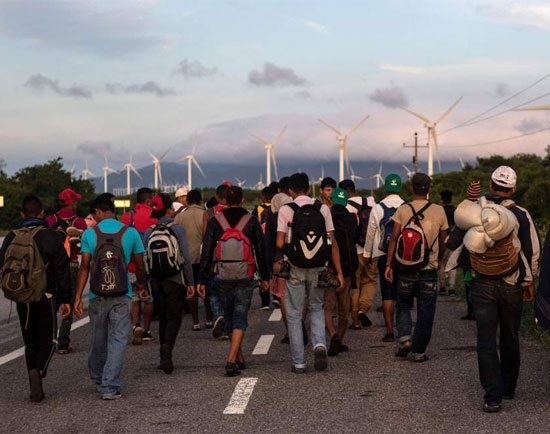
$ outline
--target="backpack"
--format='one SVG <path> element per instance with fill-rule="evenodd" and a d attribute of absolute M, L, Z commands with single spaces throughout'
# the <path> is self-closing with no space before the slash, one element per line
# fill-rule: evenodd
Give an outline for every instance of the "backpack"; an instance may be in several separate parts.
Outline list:
<path fill-rule="evenodd" d="M 70 237 L 67 233 L 67 229 L 72 226 L 77 217 L 76 215 L 71 218 L 67 219 L 62 218 L 58 213 L 54 213 L 56 220 L 54 224 L 52 225 L 51 229 L 61 232 L 65 235 L 64 244 L 65 251 L 66 251 L 68 256 L 71 257 L 71 250 Z"/>
<path fill-rule="evenodd" d="M 360 230 L 360 234 L 359 239 L 357 243 L 361 246 L 365 245 L 367 231 L 368 229 L 368 223 L 372 207 L 368 205 L 366 198 L 362 198 L 362 203 L 360 204 L 352 200 L 348 200 L 348 205 L 350 205 L 357 209 L 357 215 L 359 219 Z"/>
<path fill-rule="evenodd" d="M 34 227 L 24 227 L 13 231 L 15 236 L 6 249 L 2 270 L 2 287 L 5 297 L 10 300 L 21 303 L 37 302 L 41 299 L 47 288 L 47 278 L 46 269 L 41 252 L 39 250 L 34 237 L 38 232 L 44 228 L 40 226 Z"/>
<path fill-rule="evenodd" d="M 429 201 L 426 205 L 416 212 L 411 204 L 407 203 L 413 212 L 412 216 L 403 227 L 397 241 L 395 256 L 400 265 L 400 269 L 407 271 L 416 271 L 425 267 L 429 262 L 429 254 L 433 247 L 437 238 L 431 246 L 428 246 L 427 239 L 420 221 L 424 218 L 423 212 L 432 204 Z"/>
<path fill-rule="evenodd" d="M 90 290 L 98 296 L 118 296 L 125 295 L 128 291 L 128 279 L 127 266 L 122 246 L 122 238 L 128 227 L 124 225 L 117 233 L 104 233 L 97 225 L 92 228 L 96 235 L 96 246 L 92 258 L 91 265 Z"/>
<path fill-rule="evenodd" d="M 145 259 L 146 272 L 151 277 L 158 280 L 163 280 L 176 275 L 181 272 L 183 262 L 183 258 L 180 250 L 178 240 L 172 228 L 174 222 L 167 224 L 158 224 L 154 226 L 147 240 Z"/>
<path fill-rule="evenodd" d="M 217 241 L 214 252 L 215 272 L 219 280 L 226 281 L 231 281 L 248 280 L 252 279 L 256 270 L 255 260 L 251 243 L 247 236 L 243 232 L 243 230 L 252 217 L 250 214 L 243 215 L 235 227 L 231 227 L 223 213 L 217 212 L 214 216 L 223 231 L 221 238 Z"/>
<path fill-rule="evenodd" d="M 285 253 L 292 265 L 302 268 L 310 268 L 323 267 L 330 257 L 330 251 L 328 243 L 328 238 L 324 216 L 320 211 L 322 205 L 318 200 L 313 204 L 306 204 L 300 207 L 295 202 L 285 205 L 291 207 L 294 211 L 292 226 L 292 240 L 290 244 L 285 244 Z"/>
<path fill-rule="evenodd" d="M 393 232 L 394 224 L 395 223 L 392 217 L 396 212 L 397 208 L 391 207 L 386 206 L 384 203 L 380 202 L 380 206 L 382 207 L 383 211 L 383 216 L 379 223 L 380 232 L 381 236 L 379 246 L 378 244 L 378 249 L 383 252 L 387 252 L 388 250 L 390 240 Z"/>
<path fill-rule="evenodd" d="M 357 235 L 357 220 L 354 214 L 350 212 L 344 206 L 338 205 L 334 205 L 331 210 L 334 226 L 334 236 L 338 245 L 340 257 L 341 266 L 344 278 L 354 275 L 359 265 L 356 243 Z"/>

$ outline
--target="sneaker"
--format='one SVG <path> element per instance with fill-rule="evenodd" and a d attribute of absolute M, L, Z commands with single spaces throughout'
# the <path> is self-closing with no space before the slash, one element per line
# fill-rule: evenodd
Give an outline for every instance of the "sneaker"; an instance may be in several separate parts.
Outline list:
<path fill-rule="evenodd" d="M 359 312 L 358 317 L 363 327 L 368 327 L 372 326 L 372 322 L 365 313 L 360 313 Z"/>
<path fill-rule="evenodd" d="M 208 321 L 205 321 L 204 326 L 206 329 L 210 329 L 213 328 L 213 323 L 214 322 L 206 320 Z"/>
<path fill-rule="evenodd" d="M 314 367 L 316 371 L 322 371 L 326 370 L 328 365 L 327 356 L 327 351 L 325 347 L 321 345 L 320 345 L 315 348 L 314 353 Z"/>
<path fill-rule="evenodd" d="M 306 368 L 304 367 L 300 367 L 292 366 L 291 371 L 292 372 L 296 374 L 305 374 L 306 372 Z"/>
<path fill-rule="evenodd" d="M 385 342 L 394 342 L 394 340 L 395 338 L 393 333 L 387 333 L 383 336 L 382 341 Z"/>
<path fill-rule="evenodd" d="M 219 316 L 215 321 L 212 330 L 212 335 L 214 338 L 218 338 L 222 336 L 224 330 L 225 322 L 225 321 L 223 316 Z"/>
<path fill-rule="evenodd" d="M 169 348 L 168 345 L 164 344 L 160 346 L 160 369 L 162 369 L 164 373 L 168 374 L 172 373 L 174 368 L 171 353 Z"/>
<path fill-rule="evenodd" d="M 489 413 L 496 413 L 500 411 L 501 409 L 501 404 L 499 403 L 494 402 L 490 403 L 485 403 L 483 407 L 483 411 Z"/>
<path fill-rule="evenodd" d="M 285 344 L 289 344 L 289 338 L 288 334 L 284 334 L 286 335 L 281 339 L 280 343 Z"/>
<path fill-rule="evenodd" d="M 275 309 L 280 309 L 280 301 L 274 298 L 271 303 L 274 310 Z"/>
<path fill-rule="evenodd" d="M 448 291 L 448 295 L 452 297 L 456 296 L 456 293 L 454 289 L 449 289 Z"/>
<path fill-rule="evenodd" d="M 152 335 L 150 330 L 147 330 L 143 332 L 142 337 L 142 341 L 153 341 L 154 339 Z"/>
<path fill-rule="evenodd" d="M 514 399 L 515 395 L 515 393 L 513 392 L 509 393 L 504 393 L 502 397 L 502 398 L 506 400 L 510 400 Z"/>
<path fill-rule="evenodd" d="M 442 295 L 447 295 L 447 293 L 446 288 L 442 287 L 441 287 L 439 291 L 439 295 L 444 296 Z"/>
<path fill-rule="evenodd" d="M 135 326 L 134 324 L 133 330 L 132 345 L 141 345 L 142 343 L 142 336 L 144 332 L 144 330 L 138 322 Z"/>
<path fill-rule="evenodd" d="M 400 344 L 400 346 L 395 354 L 396 357 L 405 358 L 406 358 L 409 353 L 412 350 L 412 346 L 401 346 Z"/>
<path fill-rule="evenodd" d="M 245 361 L 239 362 L 240 361 L 236 361 L 235 364 L 239 370 L 244 370 L 246 369 L 246 365 Z"/>
<path fill-rule="evenodd" d="M 336 356 L 340 352 L 340 348 L 341 342 L 339 338 L 338 334 L 334 334 L 331 338 L 328 350 L 328 356 L 332 357 Z"/>
<path fill-rule="evenodd" d="M 241 373 L 236 363 L 228 362 L 227 362 L 225 367 L 225 371 L 226 371 L 225 375 L 230 377 L 240 375 Z"/>
<path fill-rule="evenodd" d="M 31 402 L 37 403 L 42 401 L 44 397 L 44 393 L 42 387 L 42 381 L 40 373 L 37 369 L 32 369 L 28 371 L 29 383 L 31 392 L 30 397 Z"/>
<path fill-rule="evenodd" d="M 198 323 L 194 324 L 193 323 L 192 330 L 193 331 L 201 331 L 201 325 Z"/>
<path fill-rule="evenodd" d="M 270 310 L 270 306 L 268 305 L 263 305 L 265 306 L 261 306 L 259 309 L 259 310 L 264 311 Z"/>
<path fill-rule="evenodd" d="M 119 399 L 123 396 L 122 395 L 120 391 L 117 391 L 113 394 L 105 394 L 101 396 L 102 400 L 114 400 Z"/>

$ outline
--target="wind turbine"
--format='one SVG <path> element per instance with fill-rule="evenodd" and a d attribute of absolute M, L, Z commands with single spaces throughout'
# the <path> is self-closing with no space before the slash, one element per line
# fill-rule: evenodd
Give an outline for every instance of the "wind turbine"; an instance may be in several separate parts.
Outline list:
<path fill-rule="evenodd" d="M 108 173 L 120 173 L 114 169 L 110 168 L 108 164 L 106 154 L 104 154 L 105 161 L 105 165 L 102 170 L 103 170 L 104 190 L 104 192 L 108 192 L 108 183 L 107 181 Z"/>
<path fill-rule="evenodd" d="M 364 178 L 360 176 L 356 175 L 351 165 L 351 164 L 349 165 L 350 171 L 351 173 L 350 178 L 354 183 L 355 181 L 356 180 L 363 180 Z"/>
<path fill-rule="evenodd" d="M 382 176 L 382 164 L 381 162 L 379 169 L 378 173 L 377 173 L 373 175 L 369 176 L 369 178 L 372 178 L 376 180 L 376 189 L 380 188 L 380 183 L 384 184 L 384 180 Z"/>
<path fill-rule="evenodd" d="M 410 170 L 405 164 L 402 164 L 402 167 L 405 169 L 407 178 L 410 179 L 414 176 L 415 172 Z"/>
<path fill-rule="evenodd" d="M 260 176 L 259 181 L 255 184 L 254 188 L 257 190 L 262 190 L 265 186 L 265 185 L 262 180 L 263 173 L 260 173 Z"/>
<path fill-rule="evenodd" d="M 89 161 L 85 160 L 85 168 L 82 172 L 82 179 L 84 180 L 88 180 L 88 177 L 91 176 L 95 176 L 88 168 L 88 162 Z"/>
<path fill-rule="evenodd" d="M 424 126 L 427 128 L 428 136 L 427 142 L 428 152 L 428 176 L 432 177 L 433 173 L 433 146 L 435 146 L 438 162 L 439 171 L 441 172 L 441 163 L 439 153 L 439 149 L 437 140 L 436 127 L 439 123 L 443 121 L 447 116 L 461 100 L 463 98 L 461 97 L 450 107 L 434 122 L 431 121 L 426 117 L 409 109 L 402 107 L 401 108 L 409 113 L 425 122 Z"/>
<path fill-rule="evenodd" d="M 246 180 L 241 180 L 237 177 L 234 178 L 237 180 L 237 186 L 243 188 L 244 184 L 245 184 Z"/>
<path fill-rule="evenodd" d="M 271 142 L 268 141 L 256 135 L 252 135 L 255 139 L 263 143 L 266 150 L 266 183 L 268 186 L 271 182 L 271 164 L 273 164 L 276 179 L 279 180 L 277 165 L 275 155 L 273 148 L 278 142 L 286 130 L 287 126 L 285 125 L 281 131 L 275 139 Z"/>
<path fill-rule="evenodd" d="M 123 168 L 126 169 L 127 187 L 127 195 L 131 194 L 130 172 L 134 172 L 141 180 L 142 178 L 141 176 L 135 167 L 133 165 L 132 161 L 133 157 L 130 153 L 130 158 L 129 162 L 124 165 Z"/>
<path fill-rule="evenodd" d="M 320 119 L 317 120 L 328 128 L 335 132 L 337 135 L 336 137 L 339 143 L 339 181 L 342 181 L 344 178 L 344 160 L 347 160 L 346 156 L 347 154 L 346 146 L 346 142 L 347 138 L 357 130 L 369 117 L 369 115 L 367 115 L 350 130 L 347 134 L 343 134 L 337 129 L 325 121 Z M 348 170 L 349 168 L 349 160 L 348 162 Z"/>
<path fill-rule="evenodd" d="M 161 185 L 162 184 L 162 180 L 161 163 L 162 159 L 166 156 L 167 152 L 168 154 L 169 148 L 160 158 L 151 153 L 148 154 L 153 158 L 154 172 L 154 189 L 158 191 L 159 185 L 159 181 Z"/>
<path fill-rule="evenodd" d="M 193 163 L 205 178 L 205 174 L 198 162 L 194 156 L 197 144 L 196 141 L 196 136 L 194 139 L 194 144 L 192 150 L 190 154 L 181 158 L 179 161 L 187 161 L 188 169 L 188 183 L 187 187 L 192 190 L 192 164 L 193 166 Z"/>

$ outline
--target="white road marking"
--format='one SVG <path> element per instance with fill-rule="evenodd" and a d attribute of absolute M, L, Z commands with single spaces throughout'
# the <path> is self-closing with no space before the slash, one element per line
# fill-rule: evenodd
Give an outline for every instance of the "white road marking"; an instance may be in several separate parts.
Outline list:
<path fill-rule="evenodd" d="M 254 387 L 258 380 L 258 378 L 241 378 L 236 386 L 233 394 L 226 408 L 224 409 L 223 414 L 243 414 L 246 408 L 253 391 Z"/>
<path fill-rule="evenodd" d="M 274 309 L 272 313 L 269 318 L 269 321 L 280 321 L 282 318 L 282 313 L 280 309 Z"/>
<path fill-rule="evenodd" d="M 9 362 L 19 357 L 24 355 L 25 351 L 25 347 L 21 347 L 4 356 L 0 357 L 0 366 Z M 71 331 L 77 329 L 89 323 L 89 315 L 73 323 L 71 327 Z"/>
<path fill-rule="evenodd" d="M 252 355 L 264 355 L 268 353 L 272 342 L 275 336 L 276 335 L 261 335 L 252 353 Z"/>

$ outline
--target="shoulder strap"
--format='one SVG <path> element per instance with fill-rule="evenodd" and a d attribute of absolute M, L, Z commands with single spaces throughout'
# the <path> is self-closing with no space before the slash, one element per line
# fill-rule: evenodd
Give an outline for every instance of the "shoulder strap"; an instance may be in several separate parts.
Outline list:
<path fill-rule="evenodd" d="M 217 220 L 221 227 L 224 232 L 226 231 L 231 227 L 228 222 L 224 214 L 220 212 L 214 214 L 214 218 Z"/>
<path fill-rule="evenodd" d="M 350 205 L 356 209 L 359 210 L 362 208 L 362 205 L 358 204 L 357 202 L 353 201 L 350 199 L 349 198 L 347 204 Z"/>
<path fill-rule="evenodd" d="M 288 206 L 295 212 L 300 208 L 295 202 L 291 202 L 287 204 L 284 205 L 287 206 Z"/>
<path fill-rule="evenodd" d="M 382 202 L 379 203 L 382 208 L 384 213 L 390 209 L 391 208 L 387 206 L 387 205 Z"/>
<path fill-rule="evenodd" d="M 251 214 L 246 214 L 244 215 L 243 215 L 235 227 L 235 229 L 236 229 L 241 232 L 245 229 L 244 228 L 250 220 L 252 216 Z"/>
<path fill-rule="evenodd" d="M 314 207 L 319 211 L 321 210 L 322 204 L 320 201 L 316 200 L 315 200 L 313 204 Z"/>

